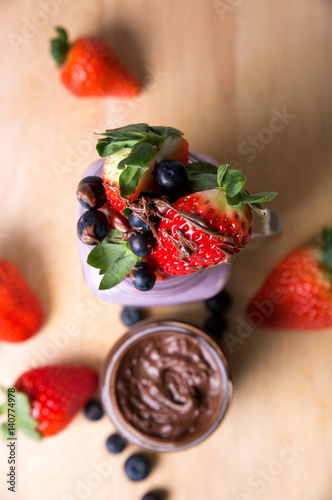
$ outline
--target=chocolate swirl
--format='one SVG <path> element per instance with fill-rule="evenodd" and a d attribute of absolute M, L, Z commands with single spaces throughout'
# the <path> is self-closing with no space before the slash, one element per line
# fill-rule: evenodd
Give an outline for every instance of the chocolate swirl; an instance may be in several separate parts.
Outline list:
<path fill-rule="evenodd" d="M 150 336 L 138 342 L 126 352 L 119 366 L 116 379 L 116 394 L 120 410 L 126 420 L 138 430 L 147 435 L 169 441 L 178 441 L 189 436 L 200 435 L 209 427 L 216 417 L 221 404 L 222 392 L 221 376 L 216 361 L 206 347 L 196 339 L 183 334 L 167 332 Z"/>

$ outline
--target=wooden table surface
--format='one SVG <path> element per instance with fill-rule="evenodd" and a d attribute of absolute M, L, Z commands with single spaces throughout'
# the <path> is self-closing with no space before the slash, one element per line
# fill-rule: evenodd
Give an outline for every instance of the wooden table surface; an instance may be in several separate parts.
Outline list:
<path fill-rule="evenodd" d="M 96 159 L 94 132 L 142 121 L 155 125 L 171 125 L 184 131 L 192 149 L 212 156 L 223 162 L 233 158 L 250 178 L 250 190 L 277 190 L 280 196 L 270 204 L 283 215 L 284 236 L 255 250 L 244 252 L 237 258 L 228 287 L 235 300 L 229 316 L 229 332 L 237 335 L 243 327 L 245 305 L 275 263 L 290 250 L 310 240 L 316 242 L 322 224 L 331 224 L 332 160 L 332 64 L 332 2 L 328 0 L 167 0 L 93 0 L 2 0 L 0 7 L 1 43 L 1 198 L 0 257 L 10 259 L 22 270 L 42 301 L 48 317 L 41 332 L 25 345 L 2 344 L 0 351 L 0 382 L 9 386 L 24 369 L 47 363 L 84 363 L 99 369 L 107 351 L 125 330 L 119 319 L 121 307 L 97 301 L 85 285 L 80 268 L 75 230 L 76 207 L 75 188 L 85 169 Z M 97 423 L 87 422 L 81 414 L 61 435 L 36 443 L 21 435 L 17 443 L 18 463 L 17 493 L 6 491 L 7 449 L 0 445 L 1 499 L 30 500 L 138 500 L 149 488 L 167 488 L 170 500 L 237 500 L 276 499 L 327 500 L 332 499 L 332 450 L 331 331 L 312 333 L 260 330 L 248 330 L 245 339 L 228 349 L 234 372 L 235 395 L 230 412 L 221 427 L 206 442 L 188 452 L 159 456 L 150 478 L 134 485 L 123 474 L 123 462 L 136 449 L 131 446 L 117 458 L 106 453 L 104 444 L 113 427 L 106 417 Z M 110 41 L 146 87 L 135 101 L 75 98 L 62 87 L 47 46 L 57 24 L 68 28 L 73 38 L 84 34 L 97 35 Z M 201 326 L 207 316 L 202 302 L 175 307 L 148 309 L 146 315 L 190 319 Z"/>

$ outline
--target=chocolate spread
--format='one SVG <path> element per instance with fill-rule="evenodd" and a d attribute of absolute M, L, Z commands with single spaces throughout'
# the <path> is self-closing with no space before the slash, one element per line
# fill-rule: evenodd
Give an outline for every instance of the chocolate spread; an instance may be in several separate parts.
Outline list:
<path fill-rule="evenodd" d="M 235 256 L 227 250 L 234 250 L 234 242 L 233 237 L 221 234 L 214 228 L 207 225 L 203 217 L 195 214 L 185 212 L 174 207 L 165 196 L 155 199 L 145 196 L 143 196 L 132 203 L 129 198 L 123 198 L 127 208 L 131 209 L 135 215 L 148 224 L 154 236 L 157 240 L 159 245 L 163 248 L 165 247 L 159 238 L 154 224 L 149 218 L 156 215 L 160 218 L 169 219 L 166 213 L 169 209 L 173 210 L 184 219 L 190 228 L 196 228 L 205 233 L 211 235 L 220 239 L 220 247 L 224 254 L 224 259 L 218 264 L 231 264 Z M 163 236 L 171 239 L 178 253 L 177 258 L 185 262 L 190 261 L 192 254 L 196 253 L 198 249 L 198 244 L 187 238 L 181 229 L 176 229 L 178 240 L 173 237 L 167 230 L 163 232 Z M 199 270 L 191 266 L 190 269 L 195 270 Z"/>
<path fill-rule="evenodd" d="M 84 244 L 88 244 L 95 243 L 99 245 L 100 245 L 100 241 L 98 237 L 96 236 L 95 231 L 95 223 L 92 223 L 94 224 L 85 227 L 82 235 L 81 240 Z"/>
<path fill-rule="evenodd" d="M 195 338 L 184 334 L 165 331 L 150 335 L 138 341 L 125 352 L 119 364 L 116 376 L 116 396 L 119 409 L 124 419 L 139 431 L 146 435 L 170 442 L 178 442 L 200 436 L 209 428 L 216 418 L 219 412 L 223 395 L 221 375 L 216 361 L 206 346 Z"/>
<path fill-rule="evenodd" d="M 78 199 L 81 199 L 87 203 L 91 206 L 94 206 L 96 203 L 96 196 L 91 186 L 92 183 L 89 183 L 81 181 L 79 185 L 77 190 L 76 195 Z"/>

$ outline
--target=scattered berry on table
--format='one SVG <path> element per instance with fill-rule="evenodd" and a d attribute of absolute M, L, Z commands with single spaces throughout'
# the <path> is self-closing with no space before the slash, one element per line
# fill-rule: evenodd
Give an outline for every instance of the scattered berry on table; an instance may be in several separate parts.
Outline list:
<path fill-rule="evenodd" d="M 128 218 L 129 224 L 130 222 L 131 227 L 139 231 L 145 232 L 150 231 L 150 228 L 148 224 L 144 221 L 138 217 L 134 215 L 132 210 L 130 210 Z M 156 225 L 158 225 L 161 219 L 157 216 L 150 216 L 149 219 L 152 222 Z"/>
<path fill-rule="evenodd" d="M 133 283 L 136 288 L 141 291 L 148 291 L 152 289 L 154 285 L 156 280 L 156 276 L 153 269 L 148 263 L 141 262 L 136 265 L 133 274 Z"/>
<path fill-rule="evenodd" d="M 322 236 L 322 249 L 317 246 L 306 246 L 298 248 L 282 259 L 270 273 L 262 287 L 251 300 L 247 310 L 249 322 L 258 327 L 303 330 L 317 330 L 332 327 L 332 229 L 324 228 Z"/>
<path fill-rule="evenodd" d="M 98 373 L 93 369 L 80 366 L 58 365 L 52 365 L 32 369 L 22 374 L 16 381 L 14 385 L 17 399 L 19 391 L 27 396 L 26 402 L 16 406 L 17 420 L 16 425 L 31 437 L 37 438 L 55 435 L 67 426 L 75 416 L 86 404 L 92 397 L 98 386 Z"/>
<path fill-rule="evenodd" d="M 143 319 L 142 309 L 134 307 L 124 307 L 121 313 L 121 319 L 123 323 L 127 326 L 131 326 L 137 323 Z"/>
<path fill-rule="evenodd" d="M 156 167 L 155 174 L 155 181 L 156 183 L 163 193 L 167 194 L 178 191 L 185 187 L 188 181 L 188 175 L 186 167 L 180 162 L 175 160 L 164 160 Z"/>
<path fill-rule="evenodd" d="M 157 492 L 147 492 L 142 498 L 142 500 L 162 500 L 162 496 Z"/>
<path fill-rule="evenodd" d="M 149 475 L 151 468 L 151 464 L 149 459 L 144 454 L 137 453 L 130 456 L 125 463 L 125 472 L 128 478 L 134 481 L 139 481 L 145 479 Z"/>
<path fill-rule="evenodd" d="M 126 448 L 127 444 L 126 440 L 123 437 L 116 433 L 114 433 L 107 438 L 106 444 L 107 450 L 111 453 L 116 454 L 120 453 Z"/>
<path fill-rule="evenodd" d="M 77 197 L 79 202 L 84 208 L 89 209 L 93 208 L 97 209 L 102 207 L 106 202 L 106 196 L 104 187 L 103 182 L 101 178 L 97 176 L 89 176 L 82 179 L 78 185 L 77 192 Z"/>
<path fill-rule="evenodd" d="M 90 245 L 97 245 L 105 238 L 108 227 L 108 220 L 105 214 L 98 210 L 94 209 L 90 209 L 83 214 L 78 221 L 77 226 L 77 233 L 80 240 L 84 243 Z"/>
<path fill-rule="evenodd" d="M 125 65 L 110 45 L 104 41 L 93 37 L 80 37 L 70 44 L 66 31 L 61 27 L 56 28 L 57 33 L 57 37 L 51 41 L 51 53 L 60 68 L 60 77 L 66 88 L 74 94 L 81 97 L 98 96 L 111 96 L 127 98 L 135 97 L 139 94 L 141 85 Z"/>
<path fill-rule="evenodd" d="M 230 294 L 225 290 L 221 290 L 218 294 L 206 300 L 205 303 L 208 310 L 214 313 L 217 313 L 222 314 L 228 311 L 231 306 L 232 300 Z"/>
<path fill-rule="evenodd" d="M 217 315 L 213 315 L 207 319 L 204 325 L 204 328 L 212 335 L 216 338 L 220 338 L 226 331 L 228 326 L 226 319 Z"/>
<path fill-rule="evenodd" d="M 84 413 L 85 417 L 89 420 L 94 421 L 100 420 L 103 416 L 104 414 L 103 409 L 99 401 L 95 400 L 96 399 L 91 399 L 86 405 L 84 408 Z"/>
<path fill-rule="evenodd" d="M 39 299 L 17 267 L 9 261 L 0 258 L 0 340 L 14 343 L 26 341 L 40 330 L 44 319 L 44 315 L 43 308 Z"/>
<path fill-rule="evenodd" d="M 155 242 L 153 236 L 152 232 L 144 232 L 146 233 L 135 232 L 129 236 L 128 240 L 129 246 L 132 252 L 136 255 L 142 257 L 149 255 L 152 251 Z"/>

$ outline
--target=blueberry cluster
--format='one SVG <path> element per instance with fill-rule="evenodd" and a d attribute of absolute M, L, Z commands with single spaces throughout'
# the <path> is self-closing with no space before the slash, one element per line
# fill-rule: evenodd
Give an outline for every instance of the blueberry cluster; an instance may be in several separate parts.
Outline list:
<path fill-rule="evenodd" d="M 106 202 L 106 195 L 102 179 L 97 176 L 89 176 L 82 179 L 79 184 L 77 190 L 77 197 L 80 204 L 87 210 L 80 218 L 77 224 L 77 233 L 80 240 L 89 245 L 96 245 L 102 241 L 105 238 L 108 227 L 108 217 L 101 211 L 97 209 L 101 208 Z M 91 231 L 87 232 L 90 227 Z"/>
<path fill-rule="evenodd" d="M 104 206 L 107 201 L 102 179 L 96 176 L 89 176 L 82 179 L 79 184 L 77 190 L 77 197 L 80 204 L 87 210 L 79 219 L 77 225 L 77 233 L 79 238 L 83 243 L 94 246 L 101 243 L 106 236 L 109 225 L 108 218 L 104 212 L 98 209 Z M 139 257 L 145 257 L 151 253 L 154 245 L 154 240 L 153 235 L 148 224 L 137 217 L 130 211 L 128 222 L 133 229 L 128 239 L 129 247 L 133 253 Z M 153 268 L 148 263 L 140 262 L 134 267 L 132 275 L 132 280 L 135 287 L 141 291 L 147 291 L 153 288 L 156 278 Z M 160 222 L 160 218 L 155 216 L 149 219 L 156 225 Z"/>
<path fill-rule="evenodd" d="M 152 468 L 152 464 L 149 456 L 141 453 L 134 453 L 128 457 L 124 465 L 124 470 L 127 477 L 133 481 L 140 481 L 146 478 L 149 474 Z M 106 440 L 106 447 L 109 452 L 113 454 L 118 454 L 125 450 L 128 443 L 122 436 L 116 433 L 112 433 Z M 103 409 L 99 401 L 91 399 L 86 405 L 83 411 L 86 418 L 91 421 L 99 421 L 104 415 Z M 142 500 L 163 500 L 165 497 L 165 492 L 160 490 L 158 491 L 151 491 L 145 494 L 142 498 Z"/>

